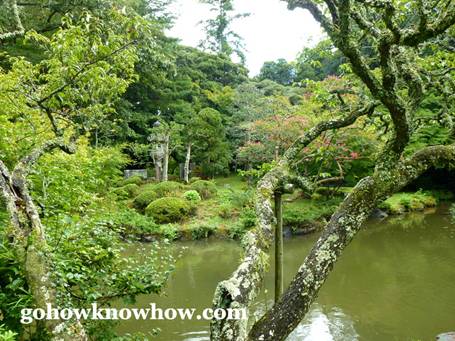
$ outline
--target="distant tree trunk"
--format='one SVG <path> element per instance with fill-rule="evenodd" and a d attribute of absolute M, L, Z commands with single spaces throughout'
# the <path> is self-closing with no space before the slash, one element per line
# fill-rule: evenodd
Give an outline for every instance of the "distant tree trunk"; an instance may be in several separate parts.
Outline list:
<path fill-rule="evenodd" d="M 189 183 L 190 161 L 191 157 L 191 152 L 192 144 L 190 143 L 188 143 L 184 167 L 184 179 L 185 183 Z"/>
<path fill-rule="evenodd" d="M 11 245 L 14 249 L 23 266 L 27 283 L 33 296 L 35 308 L 46 309 L 48 303 L 54 308 L 58 308 L 55 290 L 52 281 L 51 267 L 47 258 L 48 248 L 46 240 L 44 227 L 41 222 L 38 211 L 29 192 L 27 182 L 27 176 L 30 172 L 33 165 L 41 155 L 55 148 L 60 148 L 69 152 L 75 152 L 63 144 L 60 139 L 50 141 L 33 151 L 19 162 L 11 173 L 9 171 L 4 163 L 0 159 L 0 189 L 5 200 L 10 219 L 12 230 L 10 237 Z M 44 320 L 42 324 L 53 340 L 74 340 L 78 341 L 87 340 L 87 336 L 80 321 Z"/>
<path fill-rule="evenodd" d="M 170 139 L 169 135 L 166 135 L 165 138 L 163 145 L 163 162 L 162 177 L 162 181 L 168 181 L 168 177 L 169 157 L 169 147 Z"/>

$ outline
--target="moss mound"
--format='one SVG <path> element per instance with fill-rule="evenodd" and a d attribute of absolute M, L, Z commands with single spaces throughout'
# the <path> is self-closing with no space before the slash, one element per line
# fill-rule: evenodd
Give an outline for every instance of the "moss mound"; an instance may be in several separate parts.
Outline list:
<path fill-rule="evenodd" d="M 174 197 L 164 197 L 166 198 L 161 198 L 154 201 L 147 206 L 145 210 L 146 215 L 153 217 L 156 222 L 162 224 L 178 222 L 189 216 L 192 213 L 193 209 L 190 203 L 182 198 Z"/>
<path fill-rule="evenodd" d="M 217 193 L 217 188 L 215 184 L 213 182 L 204 180 L 198 180 L 193 183 L 190 186 L 191 189 L 197 191 L 202 198 L 204 199 L 208 199 L 214 197 Z"/>
<path fill-rule="evenodd" d="M 134 207 L 140 210 L 144 210 L 150 203 L 159 198 L 156 192 L 150 189 L 149 189 L 138 194 L 135 198 L 133 202 Z"/>

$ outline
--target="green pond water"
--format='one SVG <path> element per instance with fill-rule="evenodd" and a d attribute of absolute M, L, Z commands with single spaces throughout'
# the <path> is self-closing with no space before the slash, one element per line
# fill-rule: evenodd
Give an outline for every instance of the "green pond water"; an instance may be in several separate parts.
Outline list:
<path fill-rule="evenodd" d="M 455 226 L 451 222 L 446 207 L 441 207 L 436 210 L 406 215 L 398 218 L 390 218 L 382 221 L 372 220 L 367 223 L 339 260 L 308 314 L 288 340 L 322 341 L 353 340 L 383 341 L 388 340 L 435 340 L 435 336 L 441 333 L 455 330 Z M 196 242 L 184 242 L 173 245 L 173 252 L 179 252 L 185 246 L 183 255 L 178 262 L 162 296 L 154 295 L 140 296 L 134 307 L 148 307 L 148 303 L 156 303 L 159 308 L 195 308 L 200 312 L 211 305 L 214 289 L 219 281 L 228 277 L 238 264 L 240 247 L 237 242 L 220 240 L 207 240 Z M 208 340 L 209 334 L 208 321 L 189 320 L 177 320 L 171 321 L 123 321 L 119 327 L 120 332 L 147 332 L 156 327 L 162 329 L 156 340 L 170 341 L 177 340 Z M 312 235 L 285 239 L 285 283 L 289 282 L 318 236 Z M 273 287 L 272 266 L 253 310 L 259 313 L 272 304 Z M 130 249 L 129 256 L 139 256 L 139 252 Z"/>

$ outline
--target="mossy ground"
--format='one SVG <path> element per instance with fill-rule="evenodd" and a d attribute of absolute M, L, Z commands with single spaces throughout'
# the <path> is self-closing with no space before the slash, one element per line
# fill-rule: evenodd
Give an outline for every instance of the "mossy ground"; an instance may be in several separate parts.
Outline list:
<path fill-rule="evenodd" d="M 453 199 L 453 193 L 446 191 L 420 191 L 413 193 L 405 192 L 401 193 L 397 193 L 392 196 L 386 200 L 381 204 L 379 208 L 383 209 L 388 213 L 393 215 L 400 214 L 405 212 L 420 211 L 437 205 L 439 201 L 444 201 Z"/>

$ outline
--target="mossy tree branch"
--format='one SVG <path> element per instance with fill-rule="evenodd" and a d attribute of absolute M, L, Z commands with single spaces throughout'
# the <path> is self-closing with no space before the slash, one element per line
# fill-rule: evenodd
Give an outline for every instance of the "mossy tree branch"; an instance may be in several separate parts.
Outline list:
<path fill-rule="evenodd" d="M 216 289 L 213 302 L 214 307 L 223 308 L 248 308 L 255 297 L 266 270 L 268 261 L 268 254 L 273 236 L 273 226 L 275 222 L 273 206 L 274 194 L 277 190 L 282 190 L 287 183 L 293 183 L 300 187 L 310 189 L 312 185 L 307 179 L 294 175 L 289 168 L 289 162 L 302 150 L 321 135 L 324 131 L 350 126 L 360 117 L 372 114 L 378 103 L 374 102 L 368 104 L 364 107 L 349 113 L 347 116 L 340 118 L 322 122 L 301 136 L 285 154 L 276 167 L 264 176 L 258 184 L 256 194 L 256 212 L 258 224 L 246 234 L 242 242 L 244 250 L 243 260 L 230 278 L 219 283 Z M 244 340 L 247 334 L 247 320 L 213 320 L 211 324 L 211 339 L 216 340 Z"/>

